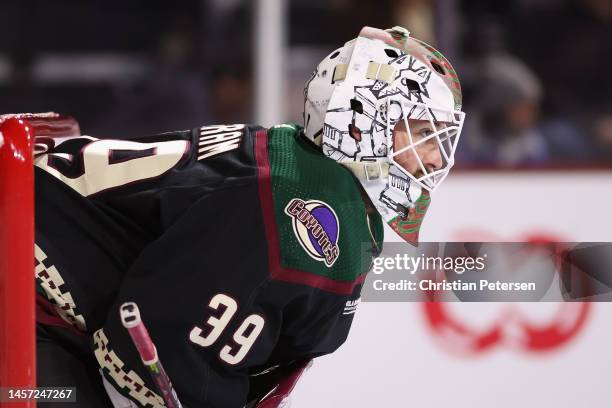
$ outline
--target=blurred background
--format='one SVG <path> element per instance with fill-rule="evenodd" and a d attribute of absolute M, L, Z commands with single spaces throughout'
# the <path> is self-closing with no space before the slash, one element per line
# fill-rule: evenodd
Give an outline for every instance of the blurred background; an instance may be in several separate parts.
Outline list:
<path fill-rule="evenodd" d="M 612 241 L 612 52 L 612 0 L 259 0 L 161 1 L 3 0 L 0 5 L 0 113 L 54 111 L 75 116 L 85 134 L 103 137 L 135 136 L 218 123 L 258 123 L 268 126 L 286 121 L 302 122 L 303 84 L 319 61 L 335 48 L 356 36 L 363 25 L 385 28 L 400 24 L 442 51 L 454 65 L 461 79 L 467 116 L 456 157 L 457 167 L 435 194 L 422 227 L 421 241 L 523 241 L 527 240 Z M 332 355 L 318 359 L 295 389 L 292 407 L 495 407 L 499 408 L 534 407 L 609 407 L 612 332 L 610 303 L 442 303 L 434 304 L 365 302 L 359 306 L 347 343 Z"/>
<path fill-rule="evenodd" d="M 612 37 L 612 2 L 608 0 L 514 0 L 499 2 L 480 0 L 350 0 L 188 0 L 177 2 L 154 0 L 111 1 L 43 0 L 4 0 L 0 6 L 0 112 L 54 111 L 75 116 L 86 133 L 103 136 L 137 135 L 217 123 L 242 122 L 270 125 L 274 122 L 301 121 L 303 84 L 318 62 L 332 50 L 357 35 L 363 24 L 382 28 L 404 25 L 417 37 L 439 48 L 454 63 L 462 82 L 467 120 L 457 158 L 458 167 L 512 167 L 516 166 L 577 167 L 609 165 L 612 152 L 612 60 L 608 43 Z"/>

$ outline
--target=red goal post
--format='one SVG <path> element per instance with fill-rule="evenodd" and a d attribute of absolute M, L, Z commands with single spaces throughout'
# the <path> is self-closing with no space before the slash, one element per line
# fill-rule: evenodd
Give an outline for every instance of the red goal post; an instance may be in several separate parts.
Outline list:
<path fill-rule="evenodd" d="M 11 387 L 30 388 L 36 386 L 35 333 L 34 238 L 34 177 L 33 160 L 34 138 L 43 136 L 55 137 L 81 134 L 79 127 L 74 119 L 54 113 L 43 113 L 39 114 L 16 114 L 0 115 L 0 387 Z M 16 407 L 35 407 L 34 401 L 10 404 Z"/>

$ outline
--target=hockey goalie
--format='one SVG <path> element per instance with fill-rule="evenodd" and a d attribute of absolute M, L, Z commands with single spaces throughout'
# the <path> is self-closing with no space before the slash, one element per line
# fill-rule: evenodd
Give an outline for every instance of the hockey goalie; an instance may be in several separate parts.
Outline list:
<path fill-rule="evenodd" d="M 284 376 L 302 369 L 308 360 L 334 351 L 346 340 L 366 274 L 382 247 L 384 223 L 407 242 L 417 245 L 420 226 L 434 190 L 449 172 L 463 123 L 460 83 L 452 66 L 437 50 L 414 38 L 402 27 L 385 30 L 364 27 L 358 37 L 326 56 L 305 85 L 304 125 L 282 124 L 269 129 L 244 124 L 216 125 L 129 139 L 100 139 L 88 135 L 36 138 L 35 174 L 38 385 L 43 386 L 77 386 L 77 405 L 87 407 L 154 407 L 167 406 L 121 320 L 119 309 L 126 302 L 135 302 L 179 400 L 186 407 L 239 407 L 260 405 Z"/>

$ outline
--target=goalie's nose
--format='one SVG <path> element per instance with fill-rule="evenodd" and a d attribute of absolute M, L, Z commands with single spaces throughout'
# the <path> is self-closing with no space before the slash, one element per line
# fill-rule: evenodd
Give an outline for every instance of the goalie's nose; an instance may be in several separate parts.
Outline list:
<path fill-rule="evenodd" d="M 422 159 L 424 165 L 429 172 L 435 171 L 441 169 L 444 164 L 440 148 L 437 143 L 429 148 L 423 155 Z"/>

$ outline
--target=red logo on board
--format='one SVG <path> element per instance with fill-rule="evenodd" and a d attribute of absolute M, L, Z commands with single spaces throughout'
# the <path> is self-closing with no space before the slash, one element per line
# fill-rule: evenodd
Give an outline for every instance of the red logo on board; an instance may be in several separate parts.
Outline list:
<path fill-rule="evenodd" d="M 547 315 L 546 321 L 535 321 L 514 304 L 503 304 L 499 313 L 484 327 L 474 324 L 473 318 L 461 313 L 462 309 L 474 306 L 455 302 L 425 302 L 422 307 L 429 327 L 442 346 L 452 353 L 468 355 L 485 352 L 500 346 L 515 348 L 528 352 L 544 352 L 556 350 L 572 341 L 585 326 L 591 307 L 590 302 L 567 302 L 554 304 L 555 310 Z M 461 241 L 481 241 L 485 239 L 490 242 L 502 240 L 490 233 L 471 231 L 461 234 Z M 537 243 L 550 242 L 563 242 L 549 234 L 530 234 L 520 241 Z"/>

